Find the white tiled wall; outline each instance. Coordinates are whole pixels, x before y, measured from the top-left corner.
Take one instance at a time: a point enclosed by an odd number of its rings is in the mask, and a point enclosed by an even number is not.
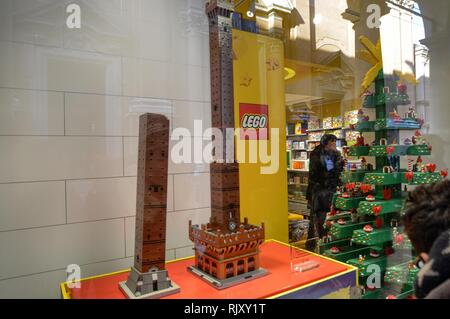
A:
[[[65,279],[67,264],[80,264],[83,277],[124,269],[133,263],[136,188],[138,119],[143,112],[164,113],[171,121],[171,128],[185,127],[194,135],[193,120],[203,120],[203,129],[210,126],[209,52],[206,18],[203,11],[204,0],[1,0],[0,5],[0,298],[60,298],[59,283]],[[168,260],[192,255],[192,244],[187,237],[188,221],[196,223],[206,222],[210,216],[209,167],[205,165],[169,162],[166,256]],[[70,3],[80,4],[82,12],[81,29],[68,29],[65,24],[67,16],[65,8]],[[191,137],[192,147],[201,137]],[[170,141],[171,149],[177,141]]]
[[[0,135],[64,135],[64,94],[59,92],[55,92],[9,89],[0,88]]]

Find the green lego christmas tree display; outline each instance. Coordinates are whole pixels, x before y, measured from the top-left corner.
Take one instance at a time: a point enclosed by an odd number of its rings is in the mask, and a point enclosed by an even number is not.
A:
[[[361,158],[361,167],[348,167],[342,174],[343,186],[339,188],[333,198],[332,206],[324,225],[328,235],[320,240],[319,249],[321,254],[352,265],[359,269],[359,281],[362,286],[363,298],[405,298],[413,294],[413,282],[418,270],[413,262],[415,253],[400,224],[403,205],[407,194],[407,186],[434,183],[448,176],[446,171],[436,172],[436,165],[432,164],[423,165],[422,156],[431,155],[431,147],[422,136],[420,131],[423,121],[417,118],[413,107],[407,107],[411,104],[406,85],[401,82],[401,74],[385,76],[382,68],[381,47],[380,41],[375,45],[362,36],[361,42],[368,49],[359,56],[373,65],[365,77],[362,88],[364,94],[363,107],[359,112],[355,130],[361,132],[356,145],[347,149],[346,156]],[[371,144],[366,144],[362,132],[374,132],[375,138]],[[409,131],[413,136],[404,140],[400,146],[400,132]],[[400,168],[401,158],[406,156],[408,160],[407,168]],[[375,119],[371,120],[366,114],[369,109],[374,109]],[[381,273],[379,284],[370,276],[377,272]],[[374,165],[368,163],[366,157],[372,157]],[[399,114],[399,108],[406,109],[402,115]],[[415,160],[411,156],[418,156]]]

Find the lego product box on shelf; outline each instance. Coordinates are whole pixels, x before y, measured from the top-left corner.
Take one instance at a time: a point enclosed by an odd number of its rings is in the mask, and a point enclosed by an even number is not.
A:
[[[291,145],[292,149],[295,150],[301,150],[305,149],[305,142],[303,141],[293,141]]]
[[[333,119],[332,117],[328,117],[323,119],[323,128],[325,129],[329,129],[333,128]]]
[[[306,149],[305,144],[305,142],[303,141],[299,141],[298,144],[298,149]]]
[[[345,135],[346,135],[345,138],[347,142],[347,146],[354,146],[356,143],[359,136],[359,132],[357,131],[347,131]]]
[[[293,156],[292,157],[293,160],[307,160],[307,152],[305,151],[301,151],[303,152],[295,152]]]
[[[356,125],[358,121],[358,117],[357,119],[358,114],[358,110],[352,110],[354,111],[349,111],[345,113],[344,114],[344,127],[348,128],[351,125]]]
[[[305,162],[303,161],[293,161],[292,164],[292,168],[295,169],[304,169],[305,167]]]
[[[337,116],[333,118],[333,120],[332,127],[335,128],[341,128],[343,125],[343,120],[342,116]]]
[[[303,129],[302,128],[302,124],[301,122],[297,122],[295,125],[295,133],[296,135],[300,135],[305,133]]]
[[[287,150],[291,150],[293,147],[293,141],[288,139],[287,141],[286,139],[286,148]]]
[[[318,119],[310,119],[308,123],[308,128],[309,130],[313,130],[320,129],[320,120]]]

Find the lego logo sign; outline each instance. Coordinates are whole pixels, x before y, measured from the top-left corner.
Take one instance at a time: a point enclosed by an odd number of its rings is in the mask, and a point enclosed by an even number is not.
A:
[[[266,128],[267,118],[265,115],[253,115],[245,114],[243,118],[242,125],[243,128],[255,128],[253,129]]]
[[[269,119],[268,112],[268,105],[250,104],[240,103],[239,107],[240,119],[240,136],[242,140],[267,140],[268,138]]]

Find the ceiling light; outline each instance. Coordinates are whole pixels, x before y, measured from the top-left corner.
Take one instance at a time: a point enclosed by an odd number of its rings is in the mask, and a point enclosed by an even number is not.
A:
[[[253,18],[255,14],[255,4],[256,0],[250,0],[249,9],[248,7],[247,15],[249,18]]]

